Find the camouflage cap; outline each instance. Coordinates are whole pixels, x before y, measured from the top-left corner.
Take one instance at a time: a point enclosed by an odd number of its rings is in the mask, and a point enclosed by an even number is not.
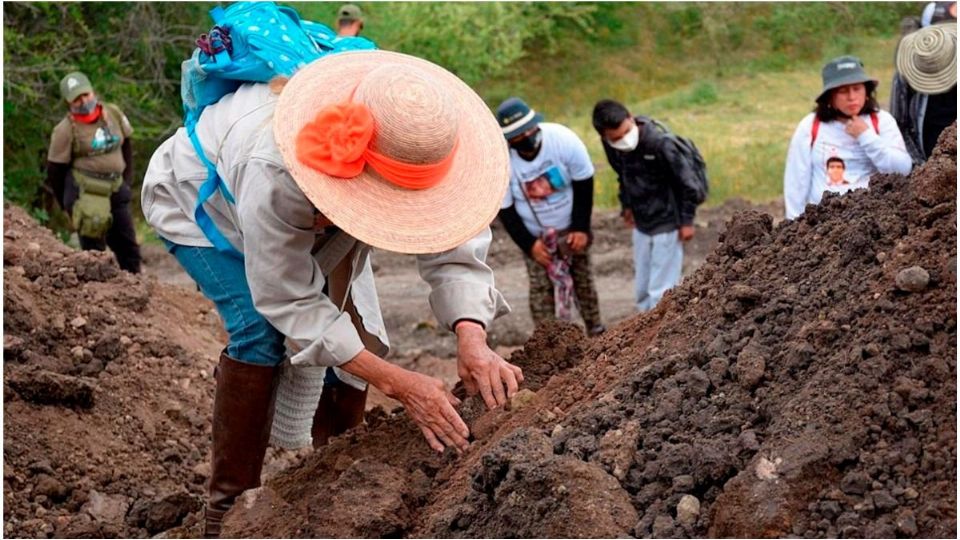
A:
[[[87,76],[80,72],[72,72],[65,76],[60,83],[60,93],[62,98],[67,102],[71,102],[81,95],[88,92],[92,92],[93,88]]]

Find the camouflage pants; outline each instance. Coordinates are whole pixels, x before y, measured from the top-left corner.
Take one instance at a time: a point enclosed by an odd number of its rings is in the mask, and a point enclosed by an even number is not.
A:
[[[571,273],[574,284],[574,293],[578,310],[588,331],[601,325],[597,293],[591,272],[588,251],[583,253],[574,255],[571,262]],[[526,264],[529,278],[529,307],[535,326],[539,326],[543,321],[555,319],[554,287],[545,269],[528,256],[524,256],[524,260]]]

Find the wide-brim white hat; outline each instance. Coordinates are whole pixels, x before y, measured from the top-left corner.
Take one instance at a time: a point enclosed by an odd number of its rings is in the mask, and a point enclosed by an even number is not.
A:
[[[288,171],[313,205],[338,227],[364,243],[386,250],[413,254],[434,253],[451,249],[474,237],[496,217],[509,181],[509,153],[499,125],[482,99],[466,84],[444,68],[422,59],[389,51],[355,51],[326,56],[302,68],[286,83],[278,100],[273,123],[275,139]],[[403,153],[415,153],[419,147],[437,144],[437,133],[456,125],[448,145],[455,152],[449,170],[437,184],[425,189],[406,189],[389,182],[368,164],[353,178],[339,178],[316,170],[297,158],[297,134],[327,106],[354,100],[386,104],[393,116],[375,125],[372,145],[385,155],[398,145],[407,149],[388,157],[403,160]],[[433,110],[423,111],[424,94],[437,101],[438,116],[452,121],[432,121]]]
[[[957,82],[956,46],[957,36],[957,25],[953,23],[945,23],[926,27],[904,36],[897,49],[896,66],[899,73],[911,88],[923,94],[941,94],[951,89]]]

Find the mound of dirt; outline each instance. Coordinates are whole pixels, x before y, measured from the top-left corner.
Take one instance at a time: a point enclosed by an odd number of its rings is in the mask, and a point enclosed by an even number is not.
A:
[[[157,285],[152,281],[120,271],[109,253],[78,252],[62,244],[18,207],[4,206],[4,534],[9,537],[144,537],[175,527],[200,508],[204,482],[209,473],[210,415],[213,392],[212,370],[220,339],[219,323],[212,306],[196,294]]]
[[[736,215],[704,267],[665,298],[656,310],[629,320],[590,342],[571,326],[542,327],[513,359],[531,376],[508,410],[485,411],[475,398],[466,400],[462,411],[476,439],[465,455],[431,453],[403,412],[383,413],[246,496],[227,516],[225,531],[238,536],[614,537],[792,536],[803,537],[956,537],[956,128],[947,129],[932,159],[908,178],[883,176],[872,179],[870,190],[829,197],[796,220],[773,227],[771,217],[751,211]]]

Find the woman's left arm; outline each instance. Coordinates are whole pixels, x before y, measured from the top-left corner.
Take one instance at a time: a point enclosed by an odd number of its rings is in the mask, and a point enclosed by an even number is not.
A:
[[[883,111],[879,111],[879,135],[871,126],[860,134],[857,139],[861,147],[880,173],[895,173],[905,175],[909,174],[912,168],[912,160],[906,148],[904,140],[897,124],[891,115]]]
[[[492,236],[491,229],[487,227],[477,235],[451,250],[440,253],[417,256],[419,274],[431,287],[429,303],[439,323],[448,330],[454,330],[454,324],[461,319],[473,320],[488,328],[495,318],[509,313],[510,309],[502,295],[494,286],[493,270],[485,263]]]

